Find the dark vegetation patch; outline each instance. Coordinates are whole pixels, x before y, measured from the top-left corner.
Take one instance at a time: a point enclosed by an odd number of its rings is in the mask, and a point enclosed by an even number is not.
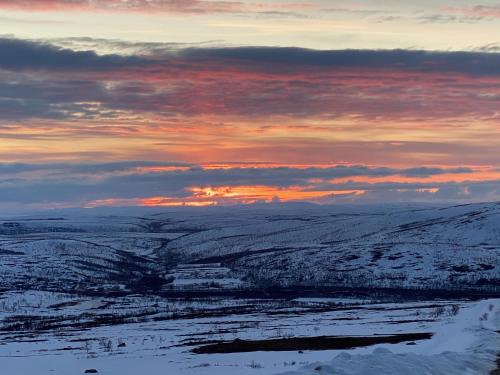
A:
[[[164,278],[154,274],[150,274],[142,276],[138,279],[133,281],[127,285],[129,289],[138,292],[156,291],[160,291],[164,285],[172,283],[175,279],[174,277]]]
[[[404,255],[396,254],[394,255],[392,255],[387,258],[389,260],[396,260],[402,258],[404,258]]]
[[[2,249],[0,249],[0,255],[5,255],[22,256],[26,254],[22,252],[20,252],[14,251]]]
[[[425,228],[440,224],[445,224],[451,221],[441,217],[441,218],[430,219],[422,221],[404,224],[400,225],[393,233],[399,233],[416,230],[421,230]]]
[[[419,320],[413,319],[411,320],[392,320],[378,321],[366,323],[362,323],[365,324],[393,324],[391,325],[398,324],[419,323],[430,322],[428,323],[436,322],[436,320],[434,319],[423,319]]]
[[[268,351],[329,350],[343,350],[369,346],[379,344],[395,344],[407,341],[414,341],[428,339],[432,337],[432,333],[408,333],[388,336],[369,336],[365,337],[359,336],[352,336],[348,337],[342,336],[326,336],[310,337],[284,338],[268,340],[243,340],[237,339],[230,342],[219,342],[198,347],[193,349],[192,352],[198,354],[219,354]]]
[[[452,269],[453,271],[458,272],[472,272],[472,270],[469,266],[465,265],[460,265],[462,266],[453,266]]]
[[[69,307],[72,307],[77,305],[82,302],[79,300],[74,300],[76,301],[71,301],[55,304],[48,306],[49,308],[58,309]]]
[[[339,261],[347,261],[347,262],[355,260],[360,259],[360,255],[350,254],[339,259]]]
[[[231,253],[223,255],[204,258],[195,260],[189,263],[194,264],[207,264],[216,263],[229,264],[234,262],[242,258],[254,255],[259,255],[263,254],[279,252],[281,254],[302,250],[302,248],[284,247],[273,247],[273,248],[257,250],[245,251],[240,252],[236,253]]]
[[[476,283],[477,286],[486,287],[484,286],[500,287],[500,278],[491,278],[493,279],[480,278]],[[498,292],[497,295],[498,297]]]
[[[482,270],[491,270],[495,269],[495,266],[494,265],[484,264],[479,264],[479,266],[481,269]]]
[[[376,248],[371,251],[372,258],[371,259],[372,264],[373,263],[377,263],[377,261],[381,259],[383,255],[383,253],[380,248]]]
[[[492,370],[490,373],[490,375],[500,375],[500,355],[498,355],[496,363],[497,366],[496,369]]]
[[[148,316],[156,312],[144,311],[140,311],[133,314],[104,314],[94,315],[86,313],[76,316],[45,316],[23,315],[14,315],[3,319],[0,325],[0,333],[17,332],[35,332],[58,331],[66,329],[83,330],[104,326],[120,325],[123,324],[149,321]]]
[[[349,297],[358,298],[374,298],[391,302],[424,301],[435,299],[457,299],[477,300],[487,298],[498,298],[498,292],[496,287],[500,286],[500,279],[479,279],[477,286],[491,286],[491,290],[485,289],[464,288],[448,289],[407,289],[385,288],[353,287],[339,287],[324,285],[320,288],[313,286],[298,285],[287,287],[278,286],[254,288],[219,290],[164,290],[155,294],[168,298],[182,299],[205,298],[215,298],[228,297],[246,299],[291,299],[304,297],[309,298],[345,298]],[[422,283],[428,282],[430,278],[421,278]]]

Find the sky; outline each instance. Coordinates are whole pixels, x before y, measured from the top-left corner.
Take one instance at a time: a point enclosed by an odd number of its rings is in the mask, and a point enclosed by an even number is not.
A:
[[[500,1],[441,0],[366,0],[350,1],[318,0],[218,0],[0,0],[0,207],[3,211],[48,208],[112,206],[198,206],[303,201],[322,204],[418,202],[435,203],[462,203],[500,200]]]

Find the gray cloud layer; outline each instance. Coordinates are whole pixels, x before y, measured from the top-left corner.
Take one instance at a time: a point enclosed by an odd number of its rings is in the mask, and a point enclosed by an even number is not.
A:
[[[74,51],[70,49],[61,48],[44,42],[23,40],[10,38],[0,38],[0,69],[15,70],[41,70],[39,69],[52,70],[58,72],[62,70],[84,70],[89,71],[114,69],[132,65],[139,65],[145,62],[140,57],[113,55],[99,55],[92,51]]]
[[[0,164],[0,189],[0,202],[17,202],[27,204],[49,202],[83,203],[93,200],[116,198],[122,199],[143,198],[154,196],[187,197],[189,193],[188,188],[193,186],[204,187],[262,185],[282,188],[293,187],[301,187],[306,190],[364,189],[373,190],[394,190],[402,187],[418,189],[425,185],[418,184],[410,185],[399,184],[379,185],[380,189],[373,187],[378,185],[348,183],[340,184],[326,183],[332,179],[364,176],[369,177],[388,177],[393,176],[426,177],[450,173],[456,174],[473,172],[467,168],[453,168],[449,169],[424,167],[403,169],[385,168],[372,168],[364,166],[337,166],[329,168],[296,168],[292,167],[262,168],[205,169],[180,163],[161,163],[138,161],[95,164]],[[170,166],[187,167],[178,170],[155,172],[137,172],[136,167]],[[26,173],[33,173],[43,171],[43,178],[26,177]],[[311,183],[311,179],[324,181]],[[89,178],[86,174],[92,174],[94,178]]]
[[[472,52],[437,52],[402,50],[335,50],[325,51],[296,48],[262,47],[213,48],[150,44],[146,43],[142,48],[134,43],[135,55],[100,55],[93,51],[76,51],[43,42],[0,37],[0,120],[49,119],[114,119],[124,112],[136,114],[153,113],[160,117],[191,116],[206,114],[257,117],[284,115],[301,117],[319,115],[334,117],[354,115],[371,119],[383,117],[410,118],[438,118],[464,115],[494,118],[498,109],[500,69],[500,53]],[[492,79],[488,84],[481,79]]]
[[[9,70],[42,69],[58,71],[63,70],[86,70],[92,72],[103,70],[151,66],[162,69],[179,68],[178,64],[193,62],[227,64],[253,63],[255,69],[270,70],[275,73],[282,71],[283,66],[293,68],[299,66],[338,68],[400,69],[421,72],[451,72],[481,75],[500,75],[500,54],[479,52],[428,51],[408,50],[316,50],[287,47],[242,47],[206,48],[202,47],[176,48],[167,43],[163,49],[157,44],[144,44],[143,52],[151,48],[158,54],[157,56],[145,55],[141,56],[99,55],[93,51],[74,51],[70,49],[58,47],[46,42],[24,40],[0,37],[0,68]]]

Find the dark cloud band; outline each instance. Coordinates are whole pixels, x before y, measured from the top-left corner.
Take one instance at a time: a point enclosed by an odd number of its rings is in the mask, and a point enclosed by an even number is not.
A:
[[[93,51],[74,51],[70,49],[58,47],[49,43],[8,38],[0,38],[0,68],[12,70],[28,69],[69,70],[86,70],[90,72],[113,69],[135,69],[148,67],[165,71],[182,69],[205,70],[220,64],[243,70],[259,70],[276,74],[301,69],[313,68],[334,69],[372,69],[397,70],[432,73],[457,73],[484,76],[500,76],[500,53],[480,52],[397,50],[314,50],[302,48],[280,47],[244,47],[204,48],[200,47],[176,48],[170,44],[165,44],[164,48],[158,45],[145,43],[141,51],[152,53],[135,56],[123,56],[115,54],[100,55]],[[136,42],[135,49],[140,50]],[[289,68],[283,72],[283,67]]]
[[[185,197],[189,195],[189,188],[195,186],[205,187],[248,186],[268,186],[286,189],[291,187],[309,190],[344,188],[352,189],[364,187],[368,184],[332,184],[327,181],[334,179],[356,177],[395,177],[399,176],[428,177],[443,174],[453,174],[474,173],[470,168],[429,168],[425,167],[402,169],[380,167],[374,168],[363,166],[336,166],[328,168],[299,168],[293,167],[247,168],[240,167],[216,169],[207,169],[182,163],[162,163],[139,161],[92,164],[20,164],[0,164],[0,175],[8,176],[0,180],[0,201],[5,202],[38,203],[45,202],[82,202],[95,200],[116,198],[120,199],[145,198],[152,196],[162,196]],[[31,174],[42,171],[44,178],[26,177],[26,173]],[[178,169],[163,171],[156,170],[162,167],[182,167]],[[137,171],[140,167],[155,169]]]

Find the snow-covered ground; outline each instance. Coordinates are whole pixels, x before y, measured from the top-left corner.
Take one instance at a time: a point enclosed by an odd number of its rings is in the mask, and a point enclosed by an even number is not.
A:
[[[116,298],[106,297],[93,298],[35,291],[3,294],[0,300],[0,360],[3,374],[43,375],[47,374],[64,375],[82,374],[86,369],[96,369],[101,374],[124,375],[149,374],[258,375],[283,373],[298,374],[404,374],[403,369],[408,368],[407,374],[488,374],[498,350],[498,328],[499,300],[475,302],[465,301],[421,301],[392,303],[367,299],[302,298],[294,301],[228,299],[168,300],[158,297],[133,296]],[[224,354],[194,354],[192,349],[214,342],[230,342],[234,340],[270,340],[280,338],[330,336],[370,336],[433,332],[432,339],[339,350],[265,351]],[[28,325],[10,329],[15,322],[24,318],[30,318]],[[127,318],[114,324],[101,319],[110,316]],[[452,368],[454,372],[438,372],[445,368]]]
[[[0,375],[76,375],[90,369],[113,375],[162,374],[210,375],[329,374],[488,374],[498,353],[499,301],[483,299],[500,296],[500,203],[487,203],[449,207],[405,206],[354,207],[296,205],[190,209],[110,209],[54,211],[0,220]],[[345,344],[312,350],[310,338]],[[277,342],[288,344],[297,338],[302,346],[277,350]],[[230,345],[232,353],[212,349]],[[242,342],[253,349],[242,353]],[[391,337],[399,343],[384,344]],[[358,344],[347,345],[346,338]]]
[[[368,354],[353,354],[346,351],[339,354],[330,361],[311,364],[295,371],[285,372],[280,375],[315,375],[319,374],[352,375],[370,375],[374,374],[397,375],[436,375],[459,374],[475,375],[488,374],[496,367],[495,361],[500,352],[500,299],[482,301],[464,310],[452,320],[443,324],[437,330],[432,339],[408,350],[408,346],[401,346],[394,348],[378,347]]]

